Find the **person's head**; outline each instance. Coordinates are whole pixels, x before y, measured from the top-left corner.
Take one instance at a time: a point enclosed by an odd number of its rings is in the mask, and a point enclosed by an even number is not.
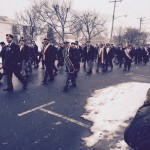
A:
[[[9,43],[13,42],[13,35],[10,34],[6,34],[6,41]]]
[[[121,44],[119,44],[119,48],[122,48],[124,46]]]
[[[110,47],[110,44],[108,43],[106,43],[106,47]]]
[[[27,40],[25,43],[25,45],[26,45],[30,47],[32,46],[32,45],[31,41]]]
[[[35,45],[35,41],[33,39],[32,41],[32,45]]]
[[[0,42],[0,46],[3,47],[5,46],[5,43],[4,42]]]
[[[76,45],[73,41],[71,44],[72,49],[73,48],[77,47],[76,46]]]
[[[49,43],[49,39],[47,38],[45,38],[43,39],[44,45],[48,45]]]
[[[68,42],[64,42],[64,46],[67,48],[71,47],[70,46],[70,43]]]
[[[104,45],[105,44],[100,43],[100,47],[101,49]]]
[[[90,46],[90,42],[89,39],[86,43],[87,46]]]
[[[62,45],[58,42],[56,43],[57,47],[60,47]]]
[[[19,45],[25,45],[25,40],[24,39],[20,39],[19,41]]]
[[[80,43],[77,41],[75,41],[75,45],[78,45]]]
[[[128,44],[127,48],[131,50],[132,50],[132,44]]]

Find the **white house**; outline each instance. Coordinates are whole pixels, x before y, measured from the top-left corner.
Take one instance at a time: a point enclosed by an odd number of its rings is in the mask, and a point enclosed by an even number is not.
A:
[[[0,42],[4,41],[5,43],[6,41],[6,34],[12,34],[12,27],[14,23],[12,22],[14,21],[5,16],[0,16]]]
[[[0,42],[2,42],[2,41],[6,43],[6,34],[14,34],[12,33],[13,25],[15,25],[14,21],[6,16],[0,16]],[[39,52],[40,51],[42,43],[44,37],[46,37],[46,35],[44,32],[43,34],[38,36],[34,39],[39,48]],[[18,34],[18,37],[22,36]],[[0,49],[1,51],[1,47],[0,45]]]

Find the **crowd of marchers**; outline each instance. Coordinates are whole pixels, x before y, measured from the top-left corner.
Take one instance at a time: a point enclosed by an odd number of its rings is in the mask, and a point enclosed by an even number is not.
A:
[[[67,73],[66,83],[63,89],[64,91],[68,91],[70,82],[71,83],[71,87],[76,88],[76,81],[80,67],[81,61],[83,64],[83,66],[86,71],[87,75],[91,75],[93,71],[93,66],[96,62],[96,72],[106,72],[113,69],[114,64],[119,66],[121,68],[123,65],[123,71],[130,71],[132,64],[137,64],[142,63],[145,65],[149,61],[150,55],[150,49],[149,45],[138,46],[138,44],[134,45],[130,44],[120,44],[116,46],[112,44],[107,43],[103,43],[94,45],[92,45],[90,41],[86,41],[84,45],[80,45],[78,41],[70,42],[66,41],[63,43],[54,43],[47,38],[43,38],[42,47],[39,49],[35,42],[36,41],[30,41],[27,39],[21,38],[18,43],[13,43],[13,35],[7,33],[6,38],[7,44],[0,42],[2,49],[0,53],[2,60],[1,77],[5,75],[7,80],[7,86],[3,91],[13,91],[13,87],[12,76],[13,74],[20,80],[23,85],[23,89],[27,89],[28,79],[32,73],[32,69],[38,69],[40,62],[42,67],[41,69],[45,69],[45,74],[43,79],[42,84],[45,85],[50,81],[50,82],[54,81],[54,77],[56,76],[59,69],[63,67]],[[40,49],[40,53],[38,50]]]

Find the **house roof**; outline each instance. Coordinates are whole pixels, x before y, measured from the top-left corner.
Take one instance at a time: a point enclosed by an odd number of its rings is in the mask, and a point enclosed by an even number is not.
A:
[[[6,23],[13,24],[13,20],[9,18],[6,16],[0,16],[0,23]]]

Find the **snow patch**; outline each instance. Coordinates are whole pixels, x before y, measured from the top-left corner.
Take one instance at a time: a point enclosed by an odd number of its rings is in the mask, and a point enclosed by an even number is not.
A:
[[[88,147],[92,147],[93,146],[97,143],[100,147],[98,148],[101,148],[105,150],[109,149],[109,150],[113,149],[118,150],[126,150],[128,146],[126,144],[123,139],[124,130],[130,122],[132,117],[134,117],[138,109],[143,103],[146,99],[146,94],[149,88],[150,88],[150,84],[144,83],[132,82],[128,82],[130,83],[124,83],[113,86],[108,87],[100,90],[96,90],[92,95],[87,101],[87,106],[86,104],[85,108],[87,112],[82,116],[85,119],[93,122],[93,126],[91,128],[92,135],[83,139]]]

